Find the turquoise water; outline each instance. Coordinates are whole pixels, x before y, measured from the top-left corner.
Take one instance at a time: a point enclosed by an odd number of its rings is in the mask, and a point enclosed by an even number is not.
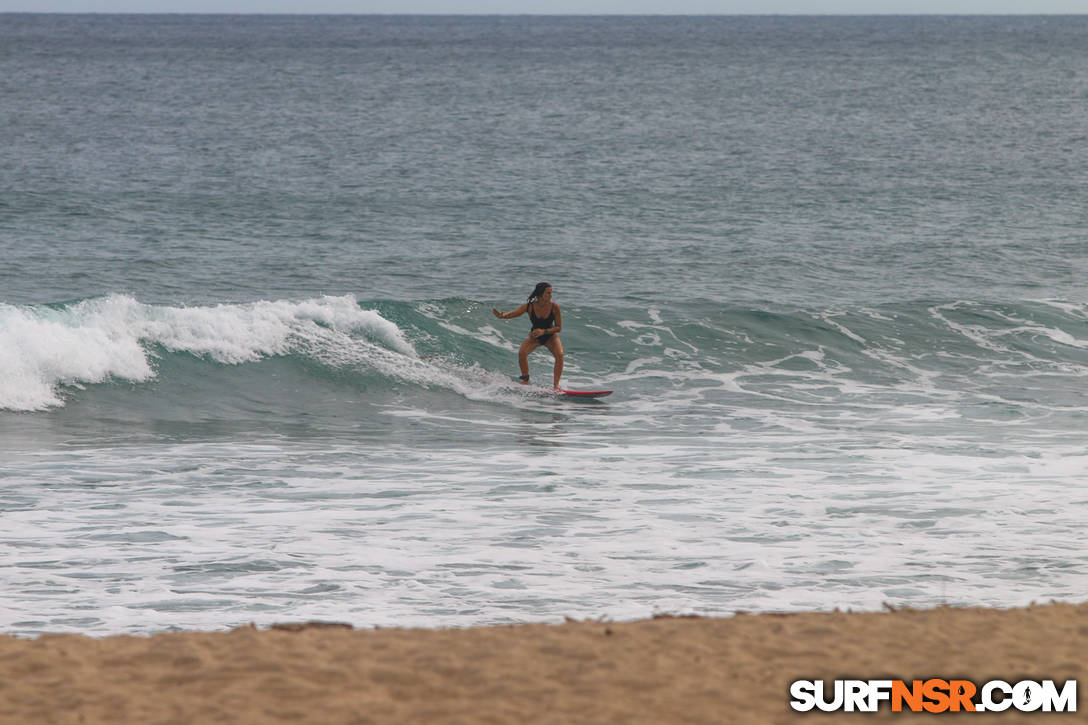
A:
[[[1088,577],[1084,543],[1088,350],[1086,200],[1088,67],[1083,18],[545,18],[122,16],[0,15],[0,240],[6,259],[0,270],[0,566],[6,582],[0,625],[6,631],[139,632],[316,618],[386,625],[461,625],[587,617],[953,603],[1009,606],[1053,598],[1081,601]],[[512,382],[527,319],[495,320],[490,307],[513,309],[541,279],[552,283],[563,312],[567,386],[616,390],[601,401],[563,401],[527,395]],[[551,360],[543,350],[531,358],[534,381],[549,381]]]

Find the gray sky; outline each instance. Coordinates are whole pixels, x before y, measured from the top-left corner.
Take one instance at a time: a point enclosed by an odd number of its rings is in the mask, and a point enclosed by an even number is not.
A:
[[[194,13],[218,12],[253,13],[335,13],[368,14],[374,13],[499,14],[869,14],[1008,14],[1084,13],[1088,10],[1088,0],[0,0],[0,12],[171,12]]]

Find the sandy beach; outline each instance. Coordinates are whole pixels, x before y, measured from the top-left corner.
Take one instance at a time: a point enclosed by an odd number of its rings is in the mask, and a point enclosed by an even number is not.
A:
[[[963,678],[974,682],[1083,679],[1088,663],[1088,605],[1054,604],[1015,609],[948,608],[861,613],[741,614],[727,618],[663,617],[637,622],[577,622],[440,630],[402,629],[357,630],[332,623],[287,624],[265,629],[246,627],[224,632],[92,638],[75,635],[46,635],[31,639],[0,637],[0,723],[24,723],[794,723],[927,718],[1020,721],[1086,721],[1085,713],[946,713],[939,715],[890,712],[887,706],[875,714],[795,712],[790,708],[789,684],[796,679],[890,679]]]

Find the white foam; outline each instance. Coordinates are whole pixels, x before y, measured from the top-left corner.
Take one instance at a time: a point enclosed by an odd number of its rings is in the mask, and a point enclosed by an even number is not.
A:
[[[658,312],[652,308],[649,312],[653,325],[631,320],[622,320],[617,323],[618,327],[640,335],[631,341],[633,344],[651,347],[663,347],[662,335],[668,335],[675,343],[687,347],[694,353],[698,353],[699,349],[694,345],[680,338],[673,330],[663,323]]]
[[[0,383],[0,408],[15,410],[38,410],[63,403],[57,391],[59,385],[102,382],[113,377],[137,381],[147,380],[154,375],[146,354],[135,336],[123,332],[118,325],[88,324],[74,324],[69,314],[48,308],[29,309],[0,304],[0,369],[3,373]]]
[[[936,437],[929,426],[893,426],[885,414],[822,418],[788,405],[770,410],[748,407],[695,436],[674,437],[683,392],[665,389],[655,416],[624,415],[639,401],[626,401],[607,416],[473,416],[470,408],[389,408],[387,412],[415,423],[487,432],[485,446],[418,445],[416,435],[374,447],[311,439],[255,445],[231,441],[12,453],[11,496],[33,504],[9,512],[0,552],[13,594],[0,607],[0,625],[7,631],[147,632],[173,627],[202,629],[297,619],[332,619],[364,625],[446,626],[598,616],[637,617],[658,611],[714,613],[844,607],[878,608],[883,600],[928,607],[941,602],[1011,606],[1039,598],[1077,596],[1086,582],[1078,478],[1087,463],[1082,440],[1000,435],[980,443],[966,426]],[[444,367],[385,350],[389,362],[431,377]],[[444,373],[471,390],[483,390],[489,374],[474,367]],[[923,405],[908,413],[930,418],[935,408]]]
[[[326,297],[298,302],[284,300],[199,307],[148,306],[126,295],[110,295],[58,309],[41,306],[0,306],[0,409],[30,411],[63,405],[62,387],[98,383],[114,379],[144,382],[156,376],[151,345],[208,358],[224,364],[238,364],[297,351],[312,352],[323,348],[328,359],[328,338],[351,339],[348,333],[361,333],[381,344],[363,341],[365,349],[377,355],[391,350],[402,356],[416,354],[400,329],[375,311],[362,309],[352,296]]]
[[[1088,306],[1082,303],[1074,303],[1057,300],[1037,300],[1038,303],[1054,308],[1072,317],[1076,317],[1082,320],[1088,319]]]
[[[819,314],[819,318],[827,324],[833,327],[846,337],[860,344],[867,345],[867,340],[861,336],[853,332],[837,321],[831,313]]]
[[[433,320],[441,327],[451,332],[478,340],[506,350],[517,350],[520,343],[512,344],[505,341],[500,330],[489,324],[482,325],[473,331],[443,319],[442,315],[446,311],[440,306],[432,302],[424,302],[417,305],[417,310],[425,316]]]

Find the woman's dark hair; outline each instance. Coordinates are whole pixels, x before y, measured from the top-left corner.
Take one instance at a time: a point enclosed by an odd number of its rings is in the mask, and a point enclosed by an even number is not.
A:
[[[548,288],[552,286],[546,282],[539,282],[536,286],[526,302],[531,303],[540,298],[546,290]]]

